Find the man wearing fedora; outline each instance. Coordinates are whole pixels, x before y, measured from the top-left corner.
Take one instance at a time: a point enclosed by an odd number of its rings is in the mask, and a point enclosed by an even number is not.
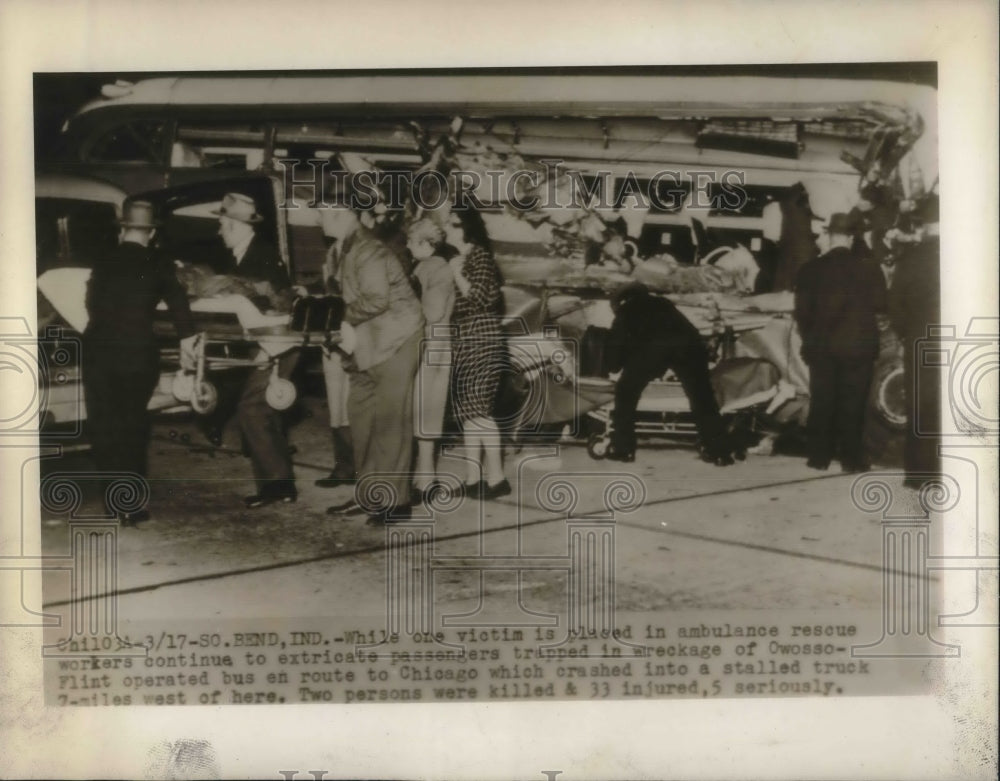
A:
[[[278,502],[291,503],[297,499],[291,456],[281,412],[271,407],[266,400],[266,392],[271,376],[270,365],[265,362],[250,373],[242,387],[237,404],[237,418],[243,441],[251,461],[257,491],[243,500],[248,508],[257,508]],[[232,264],[223,272],[255,282],[269,284],[276,293],[291,286],[288,273],[276,248],[258,234],[257,228],[264,220],[253,198],[245,194],[233,192],[225,195],[216,213],[219,218],[219,235],[232,256]],[[277,358],[279,378],[288,379],[299,361],[300,350],[292,349]]]
[[[254,199],[242,193],[226,193],[218,210],[212,212],[219,217],[219,235],[232,256],[232,263],[221,271],[253,281],[270,283],[276,292],[290,287],[288,272],[276,249],[257,233],[257,227],[265,218],[259,213]]]
[[[850,249],[860,229],[855,214],[834,213],[820,235],[821,256],[805,263],[797,275],[794,314],[802,340],[802,356],[810,369],[810,408],[807,424],[808,466],[825,471],[834,457],[839,457],[844,472],[860,472],[869,469],[863,446],[864,415],[879,345],[876,313],[886,310],[886,283],[878,264],[860,256]]]
[[[146,477],[149,430],[148,404],[160,376],[159,353],[153,334],[154,313],[160,300],[166,301],[181,341],[181,365],[194,368],[193,345],[195,331],[187,297],[168,260],[149,249],[157,227],[152,205],[144,200],[128,203],[120,223],[119,245],[112,255],[96,263],[87,286],[86,303],[89,319],[83,334],[82,377],[87,413],[87,426],[97,470],[102,473],[133,473]],[[129,514],[109,507],[126,526],[149,518],[145,507]]]

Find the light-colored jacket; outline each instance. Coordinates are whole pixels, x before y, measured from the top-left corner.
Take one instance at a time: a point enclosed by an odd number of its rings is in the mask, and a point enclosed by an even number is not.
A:
[[[354,353],[357,369],[364,371],[385,361],[404,343],[423,327],[424,321],[421,307],[400,261],[388,247],[363,227],[359,227],[344,243],[337,272],[338,281],[346,306],[345,318],[355,329],[357,341]]]

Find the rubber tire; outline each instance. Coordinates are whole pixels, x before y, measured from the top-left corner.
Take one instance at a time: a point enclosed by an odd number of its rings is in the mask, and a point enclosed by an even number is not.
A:
[[[884,407],[887,382],[896,388],[900,387],[899,383],[905,382],[903,375],[902,345],[895,333],[887,329],[882,331],[880,350],[873,374],[872,384],[869,393],[863,438],[865,451],[869,460],[874,464],[885,467],[901,467],[903,450],[907,423],[899,421],[899,408],[895,414],[886,414]],[[905,404],[890,390],[889,401],[895,400],[905,414]]]
[[[269,406],[278,411],[283,411],[289,408],[294,404],[297,394],[294,384],[288,380],[279,378],[270,380],[265,392],[265,398]]]
[[[609,438],[605,434],[595,433],[590,436],[587,443],[587,452],[590,457],[595,460],[602,460],[606,457],[610,442]]]
[[[218,392],[214,385],[206,381],[202,381],[192,394],[190,401],[193,410],[200,415],[208,415],[216,410],[218,403]]]

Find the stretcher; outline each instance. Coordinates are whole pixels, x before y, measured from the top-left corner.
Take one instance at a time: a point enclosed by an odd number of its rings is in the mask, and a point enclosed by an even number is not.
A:
[[[593,458],[604,458],[609,439],[616,380],[602,373],[595,364],[603,360],[587,353],[588,331],[608,329],[614,318],[606,291],[589,285],[581,286],[561,281],[540,286],[509,286],[504,289],[508,313],[504,323],[516,385],[520,387],[513,425],[515,443],[524,438],[525,433],[549,423],[583,421],[579,434],[587,434],[588,451]],[[712,358],[710,363],[720,412],[733,424],[755,426],[754,416],[769,415],[795,396],[796,389],[770,361],[740,355],[737,346],[743,336],[767,327],[774,315],[762,311],[747,311],[751,308],[733,297],[711,294],[668,296],[700,333]],[[641,436],[664,437],[690,443],[697,435],[687,398],[678,380],[671,372],[647,385],[637,409],[636,433]]]
[[[270,369],[272,373],[267,391],[267,403],[276,409],[286,409],[294,402],[297,394],[293,383],[277,375],[278,358],[292,349],[314,347],[353,351],[354,332],[343,320],[344,302],[336,297],[301,297],[294,302],[291,313],[264,313],[245,295],[229,294],[194,299],[189,302],[198,335],[194,345],[195,368],[189,371],[180,367],[180,351],[172,319],[164,303],[159,303],[154,323],[154,334],[160,344],[161,377],[148,406],[151,411],[174,412],[191,409],[200,414],[209,414],[218,403],[218,393],[212,379],[220,372],[249,368]],[[83,268],[58,268],[46,272],[37,279],[37,287],[71,330],[83,334],[88,321],[85,299],[90,270]],[[79,366],[65,368],[66,382],[49,390],[46,410],[53,423],[69,423],[84,419],[86,415],[79,386]]]
[[[234,369],[251,368],[271,371],[265,397],[267,404],[277,410],[285,410],[293,404],[297,395],[295,385],[278,374],[278,358],[293,349],[319,346],[327,350],[338,348],[349,351],[353,341],[353,331],[343,319],[344,307],[342,298],[330,296],[303,296],[294,301],[291,313],[264,313],[245,296],[236,293],[192,300],[190,304],[198,332],[194,342],[194,369],[177,369],[170,382],[170,392],[177,401],[188,404],[198,414],[207,415],[214,411],[218,402],[218,392],[211,380],[212,373]],[[161,350],[161,358],[180,364],[179,350]],[[168,319],[160,315],[155,326],[158,334],[171,327]],[[157,311],[165,313],[166,307],[161,303]]]

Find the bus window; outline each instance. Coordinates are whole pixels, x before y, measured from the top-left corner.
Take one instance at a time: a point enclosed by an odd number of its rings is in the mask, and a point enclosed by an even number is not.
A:
[[[264,162],[266,141],[266,130],[262,124],[216,123],[180,123],[171,151],[171,163],[173,167],[200,168],[247,171],[260,169]]]
[[[725,187],[720,183],[712,183],[709,188],[711,205],[708,216],[729,216],[753,218],[762,218],[764,208],[772,201],[780,201],[788,190],[786,186],[779,186],[744,184],[740,185],[734,181],[733,186]]]
[[[162,120],[135,120],[128,123],[116,126],[108,131],[93,144],[88,151],[88,162],[128,162],[162,164],[165,148],[165,138],[167,131],[167,123]]]

